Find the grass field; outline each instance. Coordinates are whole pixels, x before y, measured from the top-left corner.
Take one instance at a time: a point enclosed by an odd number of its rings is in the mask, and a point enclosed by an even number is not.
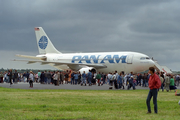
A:
[[[174,92],[158,92],[158,114],[154,114],[153,109],[153,104],[151,99],[151,103],[152,113],[150,114],[146,114],[147,110],[146,103],[146,99],[148,92],[148,90],[114,90],[101,91],[83,90],[29,90],[15,89],[1,88],[0,86],[0,120],[22,120],[31,119],[36,120],[47,119],[51,120],[52,119],[64,119],[62,120],[70,119],[85,120],[98,119],[117,120],[121,119],[140,120],[138,119],[147,120],[151,119],[158,120],[165,120],[163,119],[172,120],[174,119],[179,120],[180,118],[180,105],[178,105],[178,101],[180,100],[180,96],[175,96]]]

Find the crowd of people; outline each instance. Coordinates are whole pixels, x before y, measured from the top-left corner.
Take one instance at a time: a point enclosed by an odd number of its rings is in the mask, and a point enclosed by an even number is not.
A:
[[[13,73],[11,69],[9,71],[5,72],[4,73],[0,72],[0,82],[3,83],[3,82],[10,83],[10,87],[13,83],[22,82],[29,82],[30,86],[30,88],[33,88],[33,82],[35,82],[43,84],[55,84],[53,85],[58,86],[61,84],[66,84],[70,83],[72,85],[90,85],[88,86],[96,85],[101,86],[104,84],[109,84],[109,89],[125,89],[125,86],[127,86],[127,90],[131,89],[131,86],[135,91],[136,87],[136,86],[149,87],[149,92],[146,100],[147,110],[147,114],[151,113],[150,101],[153,96],[154,112],[156,115],[158,112],[157,101],[157,97],[159,89],[162,89],[162,91],[166,90],[168,92],[172,90],[176,91],[176,86],[179,86],[180,75],[165,74],[162,72],[155,72],[155,68],[154,67],[150,67],[148,73],[140,74],[142,73],[134,74],[133,73],[133,72],[126,74],[123,71],[119,73],[116,71],[112,73],[110,72],[107,74],[102,73],[89,70],[89,71],[86,75],[85,70],[83,73],[72,71],[45,71],[34,73],[32,71],[24,73],[19,73],[15,70]]]
[[[0,72],[0,81],[1,83],[5,82],[10,84],[11,86],[13,83],[22,82],[28,82],[30,83],[30,87],[33,87],[33,82],[35,82],[43,84],[55,84],[53,85],[58,86],[61,84],[83,85],[90,85],[88,86],[95,85],[101,86],[104,84],[110,84],[109,89],[125,89],[125,85],[128,90],[132,88],[131,87],[135,90],[137,86],[148,87],[148,83],[150,75],[149,73],[145,73],[141,74],[142,73],[135,74],[131,73],[125,74],[123,71],[119,73],[116,71],[112,73],[110,71],[108,74],[97,72],[99,73],[89,70],[89,71],[86,75],[85,70],[83,73],[72,71],[45,71],[34,73],[31,70],[30,72],[18,73],[15,69],[14,72],[11,70],[9,70],[5,72],[4,73]],[[180,85],[179,84],[180,76],[178,75],[164,74],[162,71],[161,73],[157,72],[158,75],[161,81],[161,88],[164,92],[164,88],[168,93],[168,91],[178,89],[175,87]]]

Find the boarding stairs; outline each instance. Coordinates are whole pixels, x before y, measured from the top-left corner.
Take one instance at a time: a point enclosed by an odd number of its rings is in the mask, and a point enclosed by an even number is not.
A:
[[[169,73],[170,75],[172,72],[168,67],[164,66],[160,66],[157,62],[158,61],[154,61],[154,65],[155,69],[159,72],[163,72],[167,74]]]

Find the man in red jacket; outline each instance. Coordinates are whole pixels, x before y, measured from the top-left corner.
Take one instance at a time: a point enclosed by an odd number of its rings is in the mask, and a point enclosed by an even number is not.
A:
[[[157,101],[158,89],[160,88],[161,84],[160,78],[159,77],[155,72],[155,71],[154,67],[150,67],[149,69],[149,73],[151,74],[149,80],[148,84],[149,82],[149,86],[150,90],[149,93],[147,97],[146,104],[147,104],[148,112],[146,113],[151,113],[150,101],[153,95],[154,112],[157,114],[158,110],[157,112]]]

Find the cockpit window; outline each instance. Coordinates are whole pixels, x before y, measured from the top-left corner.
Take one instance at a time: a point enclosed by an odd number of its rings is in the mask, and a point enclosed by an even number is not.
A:
[[[141,57],[140,60],[151,59],[148,57]]]
[[[142,60],[147,59],[145,57],[141,57],[140,60]]]

